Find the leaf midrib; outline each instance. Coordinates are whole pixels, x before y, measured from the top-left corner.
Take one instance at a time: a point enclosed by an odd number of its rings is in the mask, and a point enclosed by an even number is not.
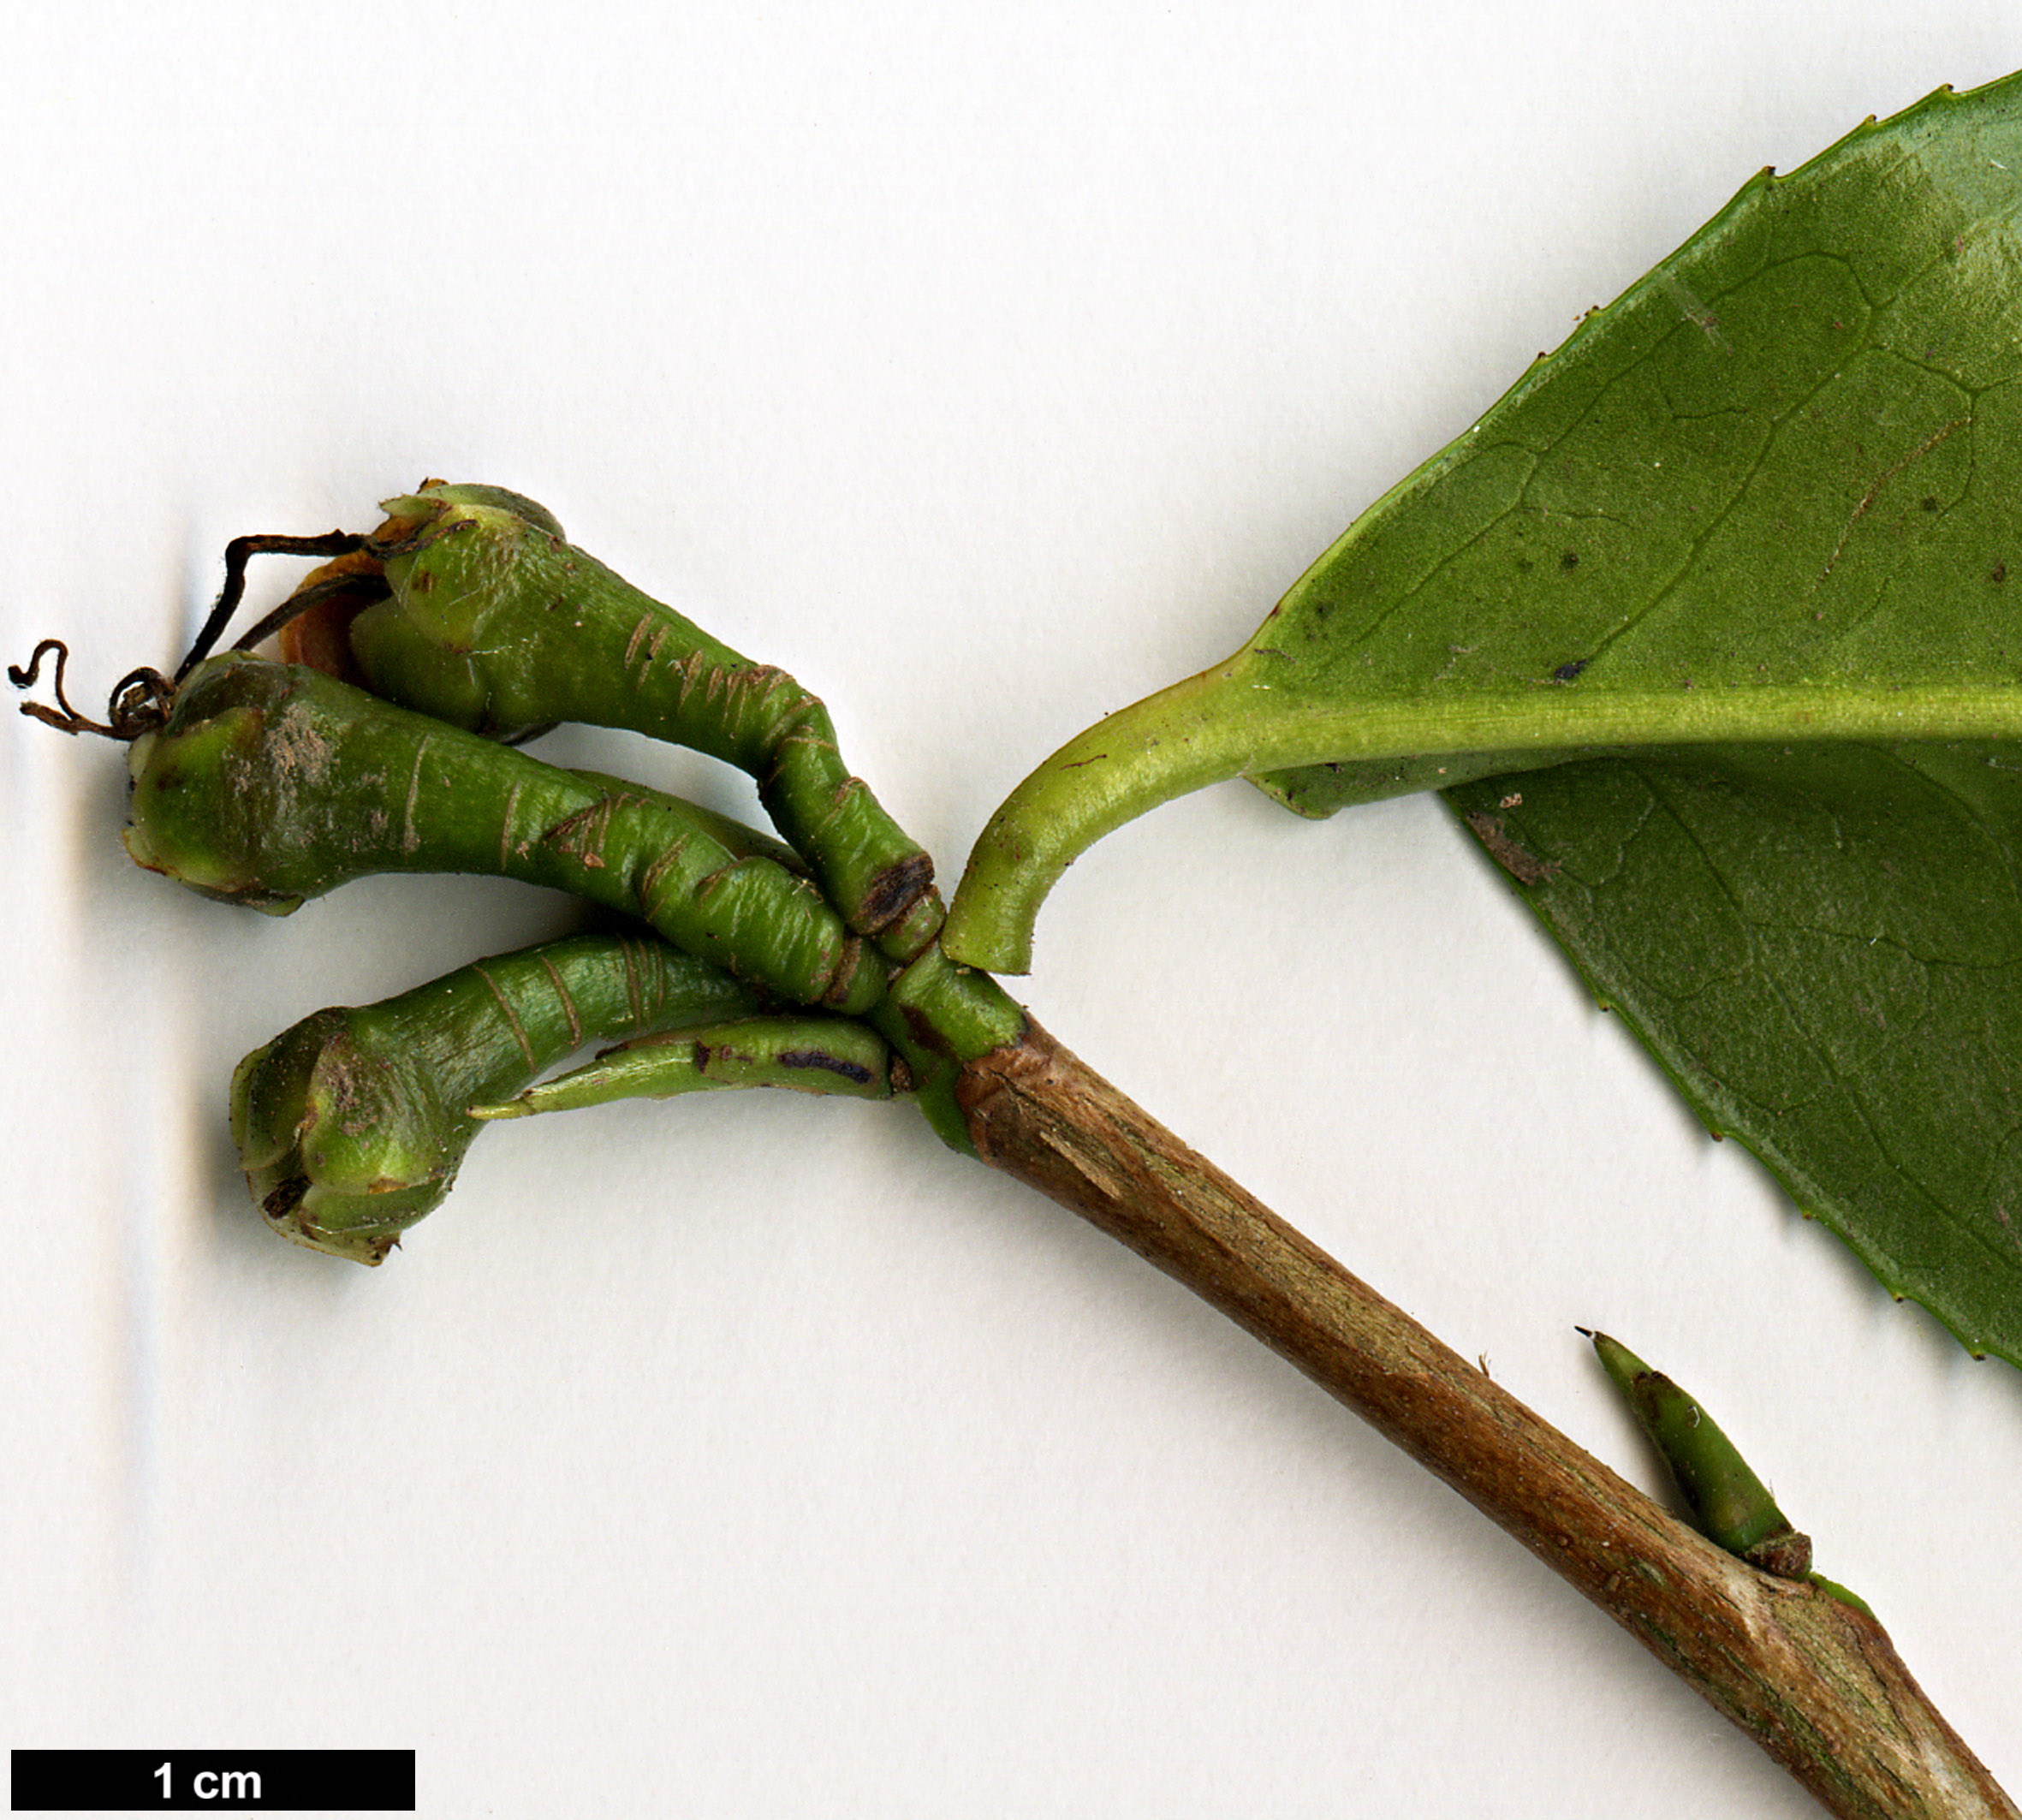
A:
[[[963,883],[971,913],[951,929],[955,958],[1013,972],[1029,965],[1029,930],[1038,904],[1073,859],[1097,840],[1159,803],[1225,780],[1316,765],[1493,753],[1501,771],[1661,746],[1826,741],[2022,740],[2022,681],[1987,684],[1734,683],[1654,688],[1537,679],[1517,689],[1471,686],[1447,695],[1276,699],[1272,671],[1294,660],[1267,647],[1253,649],[1116,713],[1062,746],[1011,794],[979,838]]]

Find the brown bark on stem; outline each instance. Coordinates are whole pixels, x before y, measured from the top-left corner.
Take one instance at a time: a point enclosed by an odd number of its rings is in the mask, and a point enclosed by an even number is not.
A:
[[[1930,1704],[1874,1620],[1811,1585],[1768,1577],[1700,1537],[1595,1460],[1366,1286],[1033,1026],[1023,1040],[966,1065],[958,1091],[979,1155],[1108,1231],[1230,1317],[1445,1480],[1616,1620],[1748,1733],[1837,1816],[2019,1818],[2017,1808]]]

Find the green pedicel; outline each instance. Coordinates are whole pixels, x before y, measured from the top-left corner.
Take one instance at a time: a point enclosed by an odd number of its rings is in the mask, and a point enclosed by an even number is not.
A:
[[[708,964],[647,937],[582,935],[476,963],[403,995],[364,1008],[330,1008],[311,1015],[243,1059],[233,1077],[232,1129],[249,1186],[270,1226],[298,1243],[370,1264],[380,1262],[405,1230],[442,1201],[480,1123],[467,1109],[518,1091],[554,1062],[590,1042],[751,1011],[758,1003],[751,990]]]
[[[782,1087],[810,1093],[883,1099],[893,1096],[889,1046],[868,1027],[842,1018],[752,1018],[654,1033],[623,1044],[580,1068],[505,1100],[471,1105],[473,1118],[499,1119],[580,1109],[633,1097],[665,1098],[688,1092],[726,1088]]]
[[[168,725],[134,741],[129,757],[135,785],[126,842],[135,860],[207,894],[281,913],[350,879],[380,872],[448,871],[494,874],[563,890],[645,919],[669,942],[791,999],[853,1014],[868,1010],[884,993],[884,969],[809,884],[778,863],[766,838],[657,792],[551,767],[511,749],[389,705],[314,671],[231,653],[204,663],[180,687]]]
[[[562,721],[621,727],[687,746],[740,767],[758,780],[764,806],[791,844],[806,856],[844,920],[897,961],[912,960],[937,933],[943,915],[929,858],[841,763],[834,726],[822,702],[782,670],[752,662],[565,541],[550,514],[503,489],[437,484],[385,503],[396,538],[383,565],[390,598],[365,609],[350,626],[350,652],[377,693],[471,730],[508,738]]]

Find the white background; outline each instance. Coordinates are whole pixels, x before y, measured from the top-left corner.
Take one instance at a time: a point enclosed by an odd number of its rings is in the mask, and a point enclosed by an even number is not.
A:
[[[1501,1534],[1276,1359],[1093,1230],[940,1147],[907,1110],[770,1095],[614,1109],[486,1134],[449,1204],[373,1273],[282,1244],[247,1204],[222,1111],[236,1057],[317,1005],[371,999],[567,923],[562,901],[490,881],[370,882],[276,922],[198,900],[122,858],[121,754],[9,717],[0,740],[8,1264],[0,1279],[0,1743],[15,1746],[414,1746],[425,1814],[1799,1817],[1810,1801],[1743,1738]],[[954,874],[987,814],[1027,768],[1094,717],[1226,653],[1347,520],[1769,164],[1793,168],[1870,113],[2022,65],[2008,1],[1295,6],[134,7],[31,1],[11,10],[0,131],[0,491],[7,526],[0,657],[68,635],[78,699],[182,649],[234,533],[371,526],[376,500],[435,473],[525,490],[608,562],[830,699],[850,759]],[[1159,811],[1078,863],[1044,913],[1028,1002],[1065,1042],[1551,1419],[1646,1484],[1652,1471],[1573,1325],[1604,1324],[1706,1397],[1998,1775],[2021,1788],[2022,1373],[1969,1360],[1918,1311],[1894,1306],[1733,1146],[1710,1143],[1434,804],[1412,800],[1305,824],[1236,785]],[[580,736],[550,746],[735,806],[749,798],[699,759]]]

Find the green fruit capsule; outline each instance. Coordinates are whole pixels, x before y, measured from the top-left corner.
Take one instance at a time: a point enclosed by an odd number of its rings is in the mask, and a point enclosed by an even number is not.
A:
[[[859,1014],[884,996],[884,966],[765,837],[669,796],[594,774],[570,772],[376,699],[313,670],[232,653],[203,663],[180,688],[166,725],[134,740],[129,759],[134,783],[126,844],[135,860],[207,894],[281,914],[348,880],[379,872],[450,871],[493,874],[561,889],[644,919],[669,943],[792,1001]]]
[[[1697,1528],[1716,1544],[1765,1572],[1788,1579],[1809,1579],[1812,1544],[1780,1511],[1769,1490],[1718,1426],[1686,1392],[1607,1335],[1584,1329],[1609,1376],[1627,1397],[1641,1427],[1668,1464]]]
[[[378,538],[388,597],[362,610],[349,624],[348,652],[375,693],[470,730],[507,738],[563,721],[628,729],[693,748],[740,767],[758,780],[762,802],[784,836],[812,863],[826,894],[852,929],[901,962],[918,954],[937,931],[943,915],[929,859],[841,762],[834,725],[823,703],[784,671],[747,659],[565,541],[551,514],[503,489],[430,483],[417,493],[384,503],[393,517]]]
[[[362,1008],[329,1008],[305,1019],[242,1060],[232,1083],[232,1129],[250,1188],[270,1226],[296,1242],[368,1264],[380,1263],[403,1231],[442,1202],[480,1124],[469,1106],[517,1092],[547,1067],[590,1042],[751,1011],[757,1004],[752,990],[718,969],[650,938],[582,935],[479,961],[399,996]]]

